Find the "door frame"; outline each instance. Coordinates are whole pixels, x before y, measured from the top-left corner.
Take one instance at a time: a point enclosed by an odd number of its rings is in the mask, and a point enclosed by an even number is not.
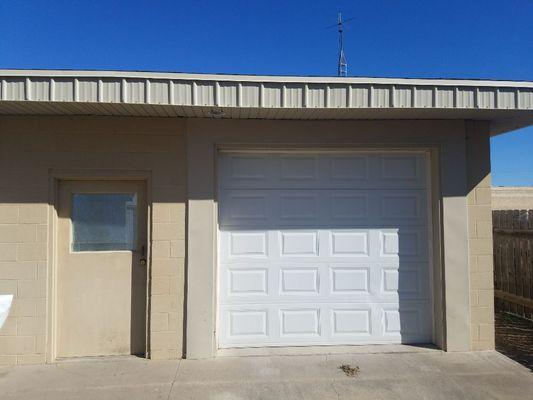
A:
[[[447,191],[457,189],[449,183],[450,175],[442,166],[443,161],[455,157],[460,158],[462,153],[456,154],[448,151],[455,145],[456,138],[452,138],[452,143],[435,141],[395,142],[359,142],[338,140],[328,143],[319,143],[311,138],[309,142],[297,143],[292,142],[284,143],[281,139],[267,143],[255,142],[251,143],[232,138],[218,138],[215,134],[192,136],[188,146],[188,166],[189,188],[188,201],[187,262],[188,276],[187,281],[186,342],[186,358],[197,359],[215,357],[218,352],[216,341],[217,289],[217,273],[218,267],[217,252],[218,207],[216,195],[218,186],[217,160],[220,151],[249,152],[281,152],[304,151],[311,152],[332,151],[429,151],[429,175],[431,179],[431,207],[433,230],[430,240],[433,252],[433,305],[434,317],[433,341],[438,348],[448,350],[448,313],[446,305],[445,264],[446,252],[443,238],[446,228],[450,229],[450,219],[449,210],[466,211],[466,202],[457,209],[457,204],[444,201],[442,179],[447,178]],[[453,239],[447,243],[446,248],[458,241],[464,244],[462,233],[466,242],[466,230],[462,231],[462,225]],[[464,269],[464,273],[456,274],[455,280],[461,279],[469,272]],[[190,168],[198,163],[203,163],[204,169]],[[456,301],[459,305],[468,300],[467,296]],[[468,257],[465,251],[462,261],[467,262]],[[457,186],[462,181],[458,179],[452,183]],[[468,321],[461,321],[467,327]],[[455,269],[462,266],[460,261]],[[459,246],[458,252],[462,251],[463,247]],[[468,307],[468,302],[463,304]]]
[[[147,231],[146,238],[146,257],[147,261],[146,270],[146,321],[145,334],[146,332],[145,358],[150,358],[150,329],[151,323],[150,319],[151,297],[151,251],[152,211],[152,174],[149,170],[63,169],[49,169],[48,230],[48,258],[46,263],[47,267],[47,295],[46,342],[45,347],[46,363],[58,362],[57,353],[58,314],[57,309],[59,300],[57,291],[58,283],[58,257],[57,253],[58,239],[58,228],[59,186],[62,181],[137,181],[145,183],[146,197],[146,227]]]

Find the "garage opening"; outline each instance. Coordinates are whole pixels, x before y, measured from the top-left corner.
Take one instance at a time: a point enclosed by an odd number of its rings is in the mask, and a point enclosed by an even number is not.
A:
[[[433,315],[431,283],[431,231],[429,154],[423,151],[366,151],[362,152],[223,153],[219,154],[219,216],[218,319],[217,336],[219,348],[244,347],[331,345],[398,343],[420,344],[432,342]]]

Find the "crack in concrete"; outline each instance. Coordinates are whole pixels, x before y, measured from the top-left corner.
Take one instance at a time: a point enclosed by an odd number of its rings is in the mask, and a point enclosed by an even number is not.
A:
[[[331,386],[334,391],[336,395],[338,400],[340,400],[340,394],[335,386],[335,379],[333,379],[332,383],[331,381]]]
[[[178,375],[182,360],[178,360],[178,361],[175,373],[171,383],[167,398],[167,400],[169,400],[175,383],[176,383]]]

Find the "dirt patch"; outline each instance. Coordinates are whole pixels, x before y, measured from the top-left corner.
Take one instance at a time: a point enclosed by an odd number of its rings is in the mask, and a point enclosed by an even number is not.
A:
[[[338,368],[344,372],[347,376],[352,377],[356,376],[359,372],[360,370],[358,366],[353,367],[349,364],[342,364],[342,365],[338,367]]]
[[[533,321],[531,321],[502,312],[496,312],[495,317],[496,349],[503,354],[525,366],[533,372]]]

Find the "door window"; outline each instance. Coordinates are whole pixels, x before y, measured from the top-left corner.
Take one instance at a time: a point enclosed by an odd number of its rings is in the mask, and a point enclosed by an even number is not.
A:
[[[73,252],[88,251],[109,251],[134,250],[136,240],[137,198],[135,193],[73,193],[72,198],[72,243],[71,248]]]

